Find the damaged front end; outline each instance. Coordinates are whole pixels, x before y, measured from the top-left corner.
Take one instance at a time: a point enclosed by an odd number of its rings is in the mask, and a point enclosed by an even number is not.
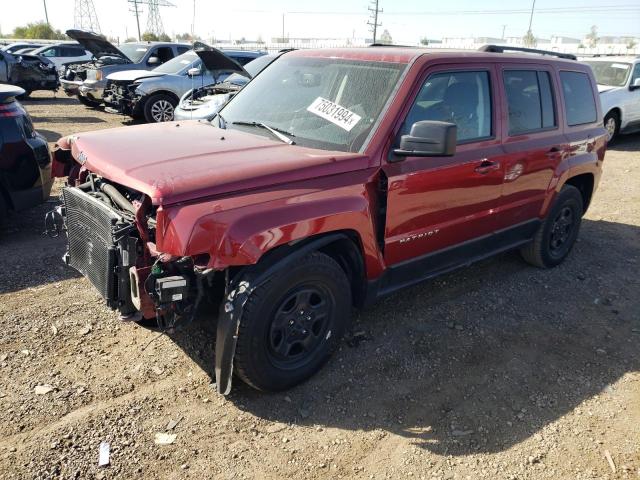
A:
[[[149,196],[110,181],[85,169],[72,160],[70,150],[58,147],[54,152],[53,172],[55,176],[69,175],[68,184],[62,189],[62,205],[46,215],[46,230],[53,237],[65,232],[67,239],[67,251],[63,258],[66,264],[83,274],[101,294],[110,308],[119,311],[122,319],[135,321],[155,318],[161,330],[171,330],[182,319],[191,320],[202,298],[203,284],[209,272],[195,265],[192,257],[176,257],[159,253],[155,248],[157,207],[152,206]]]
[[[128,80],[113,80],[109,79],[104,91],[103,100],[106,106],[105,110],[111,113],[117,113],[130,116],[136,116],[141,114],[139,106],[141,95],[136,91],[139,83]]]
[[[27,92],[38,90],[57,90],[59,86],[58,76],[54,64],[48,61],[43,60],[38,57],[29,55],[15,55],[4,52],[0,52],[1,60],[3,60],[6,66],[6,72],[0,71],[0,82],[12,84],[21,87]],[[2,73],[6,74],[6,79],[1,77],[3,77]]]

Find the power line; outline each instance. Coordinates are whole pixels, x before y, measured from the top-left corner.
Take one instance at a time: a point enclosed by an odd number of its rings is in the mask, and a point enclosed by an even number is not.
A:
[[[82,29],[100,33],[100,27],[93,2],[93,0],[75,0],[74,17],[74,28]]]

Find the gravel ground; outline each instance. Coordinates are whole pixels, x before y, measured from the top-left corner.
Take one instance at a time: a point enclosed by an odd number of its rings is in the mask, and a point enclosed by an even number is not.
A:
[[[607,153],[601,186],[584,221],[579,242],[565,264],[546,272],[525,265],[515,253],[508,253],[399,293],[356,315],[353,336],[319,374],[305,384],[282,394],[261,394],[237,382],[229,398],[218,397],[213,387],[213,317],[205,315],[170,337],[135,324],[119,322],[86,280],[61,265],[64,240],[42,237],[42,215],[58,201],[55,197],[43,206],[13,217],[0,237],[3,255],[0,277],[0,478],[129,478],[206,479],[275,478],[576,479],[640,479],[640,135],[625,137]],[[63,134],[122,125],[126,120],[44,93],[25,103],[38,129],[52,142]],[[98,467],[99,443],[110,443],[110,466]],[[170,434],[168,445],[155,444],[156,434]]]

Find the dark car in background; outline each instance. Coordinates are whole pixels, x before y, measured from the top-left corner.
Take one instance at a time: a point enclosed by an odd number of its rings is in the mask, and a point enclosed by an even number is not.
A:
[[[0,224],[2,224],[9,211],[17,211],[32,207],[45,201],[48,197],[52,186],[51,169],[51,158],[47,140],[35,131],[30,117],[16,98],[26,93],[22,88],[12,85],[0,85]]]
[[[28,96],[32,91],[39,90],[51,90],[56,91],[60,86],[55,65],[50,60],[32,55],[17,55],[4,51],[0,51],[0,84],[4,83],[18,86],[24,90],[23,96]]]
[[[66,94],[70,96],[77,96],[78,100],[85,105],[94,107],[101,104],[107,76],[112,73],[124,70],[150,70],[188,51],[192,46],[184,44],[167,42],[137,42],[125,43],[117,47],[107,40],[104,36],[91,32],[80,30],[69,30],[65,33],[93,54],[94,59],[87,61],[66,63],[60,70],[60,82]]]

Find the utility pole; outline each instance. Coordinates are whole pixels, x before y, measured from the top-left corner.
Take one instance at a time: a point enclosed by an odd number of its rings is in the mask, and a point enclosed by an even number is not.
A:
[[[139,17],[140,13],[139,0],[129,0],[129,2],[133,4],[133,13],[135,14],[138,36],[138,41],[141,41],[141,35]]]
[[[192,41],[195,39],[195,27],[196,7],[196,0],[193,0],[193,16],[191,33]]]
[[[370,13],[371,20],[366,23],[371,27],[373,35],[373,43],[376,43],[377,35],[377,28],[383,24],[378,23],[378,14],[383,12],[383,9],[378,9],[378,0],[372,0],[371,3],[375,8],[369,7],[368,6],[368,10],[372,13]]]
[[[532,5],[531,11],[529,24],[528,31],[531,32],[533,15],[534,13],[535,4],[535,0],[533,0]]]
[[[45,15],[45,17],[47,25],[49,25],[49,22],[47,9],[46,0],[43,0]]]
[[[282,43],[285,43],[285,12],[283,12],[282,15]]]
[[[505,38],[505,30],[507,25],[503,24],[502,27],[502,34],[501,39],[504,40]]]

